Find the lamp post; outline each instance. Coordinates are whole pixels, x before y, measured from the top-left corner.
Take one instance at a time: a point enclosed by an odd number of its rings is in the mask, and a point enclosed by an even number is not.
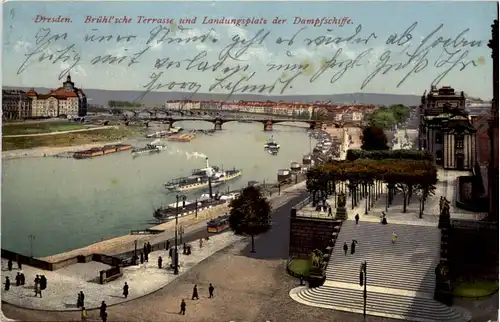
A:
[[[174,249],[173,253],[174,259],[173,266],[174,264],[174,274],[177,275],[179,274],[178,265],[178,219],[179,211],[178,204],[181,197],[182,196],[176,195],[176,204],[175,223],[175,234]]]
[[[33,258],[33,240],[35,239],[35,235],[30,234],[29,236],[30,240],[30,257]]]
[[[360,273],[360,285],[364,287],[363,294],[363,313],[364,321],[366,318],[366,314],[367,294],[367,262],[365,261],[361,264]]]
[[[137,248],[138,240],[134,240],[134,252],[133,265],[136,265],[137,263]]]

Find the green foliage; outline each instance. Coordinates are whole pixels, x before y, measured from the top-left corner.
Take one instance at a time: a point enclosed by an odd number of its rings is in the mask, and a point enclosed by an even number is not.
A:
[[[121,107],[125,107],[132,108],[144,106],[142,105],[144,104],[132,102],[126,101],[108,100],[108,105],[110,108]]]
[[[380,150],[368,151],[357,149],[349,149],[347,152],[346,159],[349,161],[353,161],[359,159],[364,159],[381,160],[385,159],[414,160],[422,160],[433,161],[432,156],[428,151],[412,150],[401,149],[399,150]]]
[[[361,149],[366,150],[389,150],[388,141],[386,136],[382,128],[377,127],[373,126],[369,126],[364,128],[362,134],[362,144]]]
[[[243,189],[240,195],[230,203],[231,210],[230,211],[229,223],[230,227],[236,235],[240,235],[255,236],[267,232],[271,227],[271,206],[268,200],[264,197],[259,189],[252,186],[250,186]]]
[[[409,117],[410,112],[408,107],[401,104],[396,104],[389,107],[381,106],[370,115],[369,120],[369,125],[377,127],[383,129],[390,129],[394,126],[403,122]]]

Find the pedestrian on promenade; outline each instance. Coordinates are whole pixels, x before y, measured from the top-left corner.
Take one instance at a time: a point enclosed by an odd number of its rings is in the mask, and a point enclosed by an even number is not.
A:
[[[148,254],[150,254],[152,251],[152,244],[151,246],[150,242],[147,243]]]
[[[203,240],[201,237],[199,240],[199,248],[201,249],[203,245]]]
[[[11,259],[9,259],[8,262],[8,270],[11,271],[12,271],[12,266],[13,264]]]
[[[129,293],[129,287],[126,281],[123,287],[123,294],[125,298],[127,298]]]
[[[213,298],[214,296],[214,288],[212,284],[210,282],[209,287],[209,298]]]
[[[8,276],[6,276],[5,286],[4,290],[7,291],[9,291],[10,287],[10,280]]]
[[[102,301],[100,308],[100,315],[101,319],[103,319],[104,322],[104,317],[102,317],[106,314],[107,306],[105,302],[106,301]]]
[[[180,313],[178,314],[185,315],[186,311],[186,304],[183,298],[180,305]]]
[[[158,268],[161,269],[162,267],[162,258],[160,255],[158,258]]]
[[[39,281],[35,283],[35,289],[34,287],[35,294],[35,298],[39,293],[41,299],[42,297],[42,293],[40,283]]]
[[[19,256],[18,255],[17,260],[18,270],[21,270],[22,268],[22,264]]]
[[[395,244],[397,240],[398,236],[395,232],[396,231],[393,231],[392,236],[392,243]]]
[[[84,306],[83,308],[82,306],[81,311],[81,321],[86,321],[87,319],[87,312]]]
[[[36,275],[35,280],[34,278],[34,283],[37,284],[38,284],[40,280],[39,275]]]
[[[85,296],[83,292],[84,291],[80,291],[80,293],[78,295],[78,300],[76,301],[79,301],[79,306],[77,303],[77,307],[84,307],[84,304]]]
[[[20,276],[21,285],[25,285],[25,277],[24,273],[21,273]]]
[[[20,286],[21,282],[21,277],[19,272],[17,272],[17,274],[15,278],[16,282],[16,286]]]
[[[168,239],[166,242],[166,250],[169,250],[170,248],[170,242]]]
[[[357,242],[357,240],[352,240],[351,247],[351,255],[355,253],[355,249]]]
[[[47,286],[47,280],[45,276],[43,275],[41,275],[40,280],[40,288],[41,290],[45,290]]]
[[[148,244],[144,243],[143,248],[143,253],[146,254],[147,252],[147,245]]]
[[[102,322],[106,322],[107,320],[108,315],[107,312],[104,312],[102,316],[101,315],[102,321]]]
[[[344,242],[343,248],[345,256],[347,255],[348,250],[348,246],[346,242]]]
[[[359,222],[359,218],[360,220],[359,214],[356,214],[355,219],[356,226]]]
[[[169,258],[172,258],[173,250],[173,248],[170,248],[169,251]]]
[[[194,285],[193,290],[192,296],[192,300],[199,299],[197,287],[197,285]]]
[[[328,208],[328,216],[330,217],[334,216],[332,214],[332,208],[330,205]]]
[[[144,262],[144,256],[142,251],[140,254],[140,261],[142,265]]]
[[[146,252],[144,257],[144,261],[147,262],[148,262],[148,252]]]

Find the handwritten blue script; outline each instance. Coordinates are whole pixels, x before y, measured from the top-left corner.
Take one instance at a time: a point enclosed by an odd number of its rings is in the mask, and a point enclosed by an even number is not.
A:
[[[353,17],[321,17],[316,19],[300,17],[257,17],[241,19],[207,16],[151,18],[145,16],[119,15],[51,17],[52,21],[59,19],[62,23],[58,24],[33,14],[32,33],[23,35],[26,45],[22,51],[22,58],[16,66],[16,75],[28,75],[37,71],[40,67],[56,69],[58,78],[63,79],[67,74],[84,70],[86,75],[96,73],[126,77],[142,88],[143,94],[136,99],[143,100],[151,91],[183,91],[191,95],[198,93],[224,93],[230,96],[240,93],[275,95],[303,92],[320,86],[334,92],[346,82],[360,90],[370,90],[382,82],[386,89],[402,87],[416,79],[434,85],[441,83],[457,73],[477,69],[481,64],[477,58],[483,55],[487,41],[478,38],[476,32],[465,26],[459,28],[439,22],[432,24],[414,21],[383,31]],[[83,23],[84,31],[75,33],[66,30],[64,21]]]

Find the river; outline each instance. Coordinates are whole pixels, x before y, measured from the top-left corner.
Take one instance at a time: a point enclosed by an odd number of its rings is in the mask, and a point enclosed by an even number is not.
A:
[[[1,234],[2,248],[30,255],[30,235],[34,235],[32,251],[34,257],[43,257],[82,247],[109,238],[126,234],[135,229],[151,227],[153,208],[175,202],[175,194],[168,194],[163,184],[173,178],[189,175],[192,169],[204,167],[206,155],[212,165],[219,165],[227,169],[234,167],[243,169],[243,176],[228,183],[231,190],[243,187],[251,180],[276,182],[278,168],[289,168],[291,161],[301,162],[303,155],[309,153],[310,145],[314,146],[316,142],[308,137],[306,131],[308,127],[305,123],[299,126],[275,125],[272,134],[282,148],[276,157],[264,152],[263,146],[270,135],[260,123],[241,123],[231,122],[223,125],[223,130],[212,135],[200,135],[190,143],[166,142],[168,149],[158,154],[146,155],[132,158],[129,151],[92,159],[81,160],[47,157],[4,160],[2,168],[2,189]],[[213,129],[213,124],[206,122],[179,122],[175,124],[184,128]],[[201,192],[195,191],[186,194],[189,200],[197,197]],[[130,141],[141,146],[147,144],[148,140]],[[222,191],[228,189],[228,185],[215,188]]]

